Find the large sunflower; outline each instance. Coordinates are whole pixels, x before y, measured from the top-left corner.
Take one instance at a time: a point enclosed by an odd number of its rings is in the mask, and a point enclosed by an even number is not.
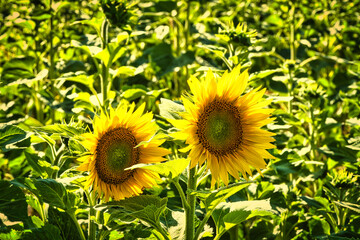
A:
[[[170,121],[181,131],[174,135],[185,140],[189,145],[185,150],[191,150],[189,154],[192,169],[197,164],[202,165],[206,160],[208,168],[212,174],[212,185],[221,179],[227,186],[228,182],[228,173],[239,180],[239,171],[247,179],[247,174],[252,175],[251,166],[260,172],[260,168],[265,168],[266,164],[263,158],[274,158],[266,149],[275,148],[270,142],[275,141],[271,136],[276,135],[260,128],[274,120],[269,116],[273,110],[262,108],[269,104],[271,100],[260,101],[266,89],[260,90],[256,89],[242,95],[246,87],[249,76],[247,70],[240,74],[240,65],[230,72],[225,72],[221,78],[216,79],[211,70],[208,71],[205,80],[199,81],[196,77],[191,77],[188,82],[192,95],[183,96],[182,99],[186,112],[182,115],[184,119],[180,120]]]
[[[136,164],[160,162],[164,160],[163,156],[170,152],[166,149],[159,147],[164,141],[153,137],[156,131],[156,124],[152,121],[153,113],[148,113],[142,114],[146,104],[141,105],[135,112],[133,103],[128,110],[128,106],[122,106],[115,110],[111,109],[108,117],[104,113],[99,117],[95,117],[93,123],[94,133],[85,133],[83,144],[91,153],[78,159],[83,163],[77,169],[81,171],[89,171],[90,173],[85,187],[93,186],[93,190],[97,191],[99,195],[104,197],[107,202],[110,197],[117,200],[141,194],[143,188],[151,187],[156,184],[156,180],[160,177],[155,173],[144,169],[138,168],[131,170],[124,170]],[[145,141],[149,141],[144,144],[138,144]]]

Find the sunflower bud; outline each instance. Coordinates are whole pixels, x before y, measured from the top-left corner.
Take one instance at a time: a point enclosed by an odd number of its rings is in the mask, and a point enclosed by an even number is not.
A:
[[[129,26],[133,24],[134,22],[135,16],[133,7],[135,4],[134,2],[130,2],[125,0],[101,0],[101,5],[106,17],[113,26],[116,26],[123,29],[129,29]]]
[[[229,28],[222,30],[220,30],[218,35],[217,36],[234,45],[235,46],[248,47],[252,45],[252,39],[256,37],[257,34],[255,30],[251,31],[247,31],[247,25],[245,24],[239,24],[235,29],[233,24],[233,22]]]
[[[352,188],[354,184],[355,184],[357,180],[357,176],[355,175],[354,177],[353,173],[349,172],[348,173],[345,169],[341,169],[341,170],[337,172],[333,172],[330,176],[332,180],[331,179],[331,184],[335,187],[337,188],[348,189]]]

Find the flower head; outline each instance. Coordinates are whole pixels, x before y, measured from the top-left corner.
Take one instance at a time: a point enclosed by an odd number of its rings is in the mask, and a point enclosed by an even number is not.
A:
[[[269,104],[271,100],[260,101],[266,89],[258,91],[258,89],[254,90],[242,95],[247,85],[248,75],[247,70],[240,74],[240,65],[230,72],[225,72],[221,79],[216,79],[211,70],[208,71],[205,80],[201,81],[192,76],[188,82],[193,96],[184,96],[182,98],[186,111],[183,115],[184,119],[180,120],[170,121],[181,131],[176,135],[186,140],[188,145],[187,150],[191,150],[189,154],[191,161],[191,168],[197,164],[202,165],[205,161],[212,174],[212,185],[221,179],[227,186],[228,182],[228,173],[239,180],[239,171],[247,179],[247,174],[252,175],[252,172],[249,166],[254,166],[260,173],[260,168],[265,168],[266,164],[263,158],[275,158],[265,150],[276,147],[269,142],[275,141],[271,136],[276,135],[260,128],[274,120],[269,117],[272,111],[271,109],[264,109],[263,107]]]
[[[160,162],[164,160],[163,156],[171,153],[166,149],[159,147],[164,141],[153,137],[156,131],[156,124],[152,120],[152,113],[148,113],[142,114],[146,104],[142,105],[134,112],[135,105],[133,103],[128,110],[126,106],[121,106],[116,110],[110,109],[109,117],[103,114],[99,117],[95,117],[93,123],[94,133],[87,133],[83,135],[84,137],[83,145],[89,150],[90,154],[79,158],[82,163],[77,169],[81,171],[89,171],[90,173],[86,184],[86,188],[90,186],[108,201],[110,197],[117,200],[141,194],[143,189],[151,187],[156,184],[156,180],[160,177],[155,173],[148,170],[138,168],[130,170],[126,169],[136,164]],[[147,140],[146,144],[138,144]]]

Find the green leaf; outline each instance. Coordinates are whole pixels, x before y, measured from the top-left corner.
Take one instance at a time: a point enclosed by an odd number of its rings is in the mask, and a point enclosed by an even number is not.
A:
[[[25,139],[26,137],[26,132],[23,130],[17,127],[12,125],[8,125],[1,129],[0,130],[0,148],[4,150],[6,145],[13,144],[21,141]]]
[[[63,78],[58,79],[58,80],[65,79],[67,81],[71,81],[75,82],[80,83],[86,86],[91,90],[93,89],[94,79],[94,75],[86,76],[88,75],[81,74],[81,75],[69,77]]]
[[[272,209],[269,198],[266,200],[262,200],[244,201],[225,203],[221,203],[217,206],[212,215],[217,228],[217,233],[222,235],[225,232],[231,228],[241,223],[246,220],[256,216],[271,216],[276,212]]]
[[[270,88],[278,92],[283,93],[287,93],[288,91],[287,87],[283,82],[277,81],[270,81]]]
[[[46,69],[44,69],[38,73],[35,77],[36,78],[28,79],[20,79],[9,84],[7,85],[9,86],[14,85],[25,84],[29,86],[30,87],[32,83],[38,81],[42,80],[47,77],[48,73],[48,70]]]
[[[104,65],[107,67],[109,63],[110,55],[110,53],[108,49],[107,48],[100,51],[96,54],[93,56],[96,58],[102,61],[103,61]]]
[[[35,182],[35,185],[41,196],[42,200],[52,206],[60,208],[64,210],[73,210],[75,207],[76,199],[77,201],[75,194],[66,191],[65,187],[60,183],[56,181],[53,179],[40,179]]]
[[[21,239],[22,234],[23,233],[14,229],[10,229],[12,230],[8,233],[0,233],[0,239],[5,240],[17,240]]]
[[[8,219],[10,221],[25,221],[28,219],[27,208],[26,198],[25,195],[19,187],[7,181],[0,180],[0,212],[4,214]]]
[[[146,94],[146,95],[155,97],[156,98],[162,93],[168,90],[167,88],[163,89],[148,91]]]
[[[97,32],[100,37],[101,31],[101,26],[103,22],[105,16],[102,13],[101,17],[93,17],[89,20],[83,20],[74,22],[73,24],[85,24],[93,27]]]
[[[166,176],[170,178],[174,178],[183,172],[189,164],[190,160],[189,158],[185,159],[186,158],[181,158],[173,160],[167,161],[163,163],[151,164],[137,164],[129,168],[126,169],[128,170],[138,168],[150,170],[162,175]]]
[[[159,104],[160,114],[161,116],[168,119],[181,119],[180,115],[178,114],[185,111],[185,109],[183,105],[172,101],[164,98],[162,98],[160,99],[161,103]]]
[[[281,68],[276,68],[278,69],[273,69],[261,71],[253,73],[249,76],[249,81],[251,81],[257,79],[261,79],[271,75],[278,72],[282,72],[284,70]]]
[[[185,238],[184,233],[185,235],[185,213],[182,211],[175,211],[168,209],[167,209],[166,213],[162,219],[161,218],[162,224],[166,226],[166,229],[169,234],[173,240],[181,240]]]
[[[36,154],[31,153],[27,151],[24,152],[24,153],[29,164],[35,172],[36,171],[40,176],[44,176],[45,171],[43,167],[39,165],[39,156]]]
[[[95,46],[82,45],[81,43],[75,40],[71,40],[71,46],[78,48],[84,51],[88,54],[93,57],[98,54],[98,53],[102,51],[102,48]]]
[[[125,91],[121,94],[121,98],[122,97],[128,100],[128,101],[132,101],[142,96],[146,95],[147,92],[145,90],[138,88],[132,88],[134,89],[129,89]]]
[[[1,78],[5,83],[6,84],[19,79],[29,78],[33,78],[34,77],[33,70],[33,66],[35,63],[35,59],[32,57],[27,56],[29,57],[21,57],[12,59],[8,61],[4,64],[3,69],[1,74]]]
[[[45,132],[51,134],[52,134],[56,133],[61,135],[62,136],[70,138],[70,137],[74,137],[79,136],[83,133],[84,133],[84,129],[80,126],[72,126],[68,124],[56,124],[52,125],[49,125],[41,127],[36,127],[35,129],[38,131]]]
[[[338,201],[334,201],[334,203],[342,207],[348,208],[349,209],[358,213],[360,213],[360,205],[348,202],[341,201],[343,202]]]
[[[66,190],[64,186],[61,184],[52,179],[40,179],[35,182],[35,185],[39,192],[41,196],[43,201],[50,204],[52,206],[58,207],[62,209],[65,209],[65,205],[63,199],[66,194]]]
[[[273,14],[270,15],[270,16],[265,19],[265,23],[266,22],[270,24],[275,25],[280,27],[284,25],[284,23],[282,19],[277,15]]]
[[[58,228],[51,224],[47,224],[40,228],[36,228],[29,230],[27,230],[23,236],[22,240],[35,240],[33,239],[40,240],[50,240],[48,239],[55,240],[63,240],[61,237],[60,232]]]
[[[71,217],[66,212],[62,212],[54,208],[50,207],[48,211],[48,219],[49,223],[55,226],[60,230],[60,234],[62,238],[62,239],[66,239],[79,240],[81,239],[80,235]]]
[[[131,216],[142,220],[148,223],[154,227],[159,227],[160,221],[160,217],[163,212],[166,208],[167,198],[162,199],[157,196],[147,195],[141,195],[119,201],[110,202],[100,206],[115,206],[122,207],[124,212]]]
[[[251,182],[239,182],[234,184],[233,184],[223,188],[220,188],[216,190],[209,193],[208,192],[196,191],[195,191],[191,194],[194,194],[198,196],[204,203],[207,211],[210,211],[214,209],[219,204],[224,201],[231,196],[235,194],[239,191],[249,186]]]
[[[115,72],[113,77],[116,77],[120,75],[133,76],[134,76],[136,69],[135,67],[127,66],[122,66],[118,68],[113,72]]]

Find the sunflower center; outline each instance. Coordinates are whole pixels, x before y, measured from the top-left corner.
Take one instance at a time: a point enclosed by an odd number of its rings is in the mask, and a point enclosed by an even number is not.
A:
[[[233,103],[220,99],[216,99],[207,105],[206,105],[199,117],[197,125],[197,134],[199,138],[199,141],[203,146],[206,149],[211,153],[218,157],[233,153],[238,148],[242,141],[242,130],[240,114],[239,109]]]
[[[118,184],[123,182],[133,175],[133,170],[123,170],[126,168],[138,163],[139,159],[140,152],[138,148],[134,148],[137,144],[137,142],[131,131],[125,128],[117,128],[109,131],[104,134],[98,141],[96,149],[96,160],[95,167],[97,171],[99,178],[103,181],[108,184]]]
[[[232,137],[232,133],[234,129],[234,120],[230,114],[226,111],[216,111],[214,112],[213,112],[209,115],[207,124],[206,129],[206,136],[209,140],[210,141],[219,145],[224,145],[224,144],[227,140],[228,139]]]

